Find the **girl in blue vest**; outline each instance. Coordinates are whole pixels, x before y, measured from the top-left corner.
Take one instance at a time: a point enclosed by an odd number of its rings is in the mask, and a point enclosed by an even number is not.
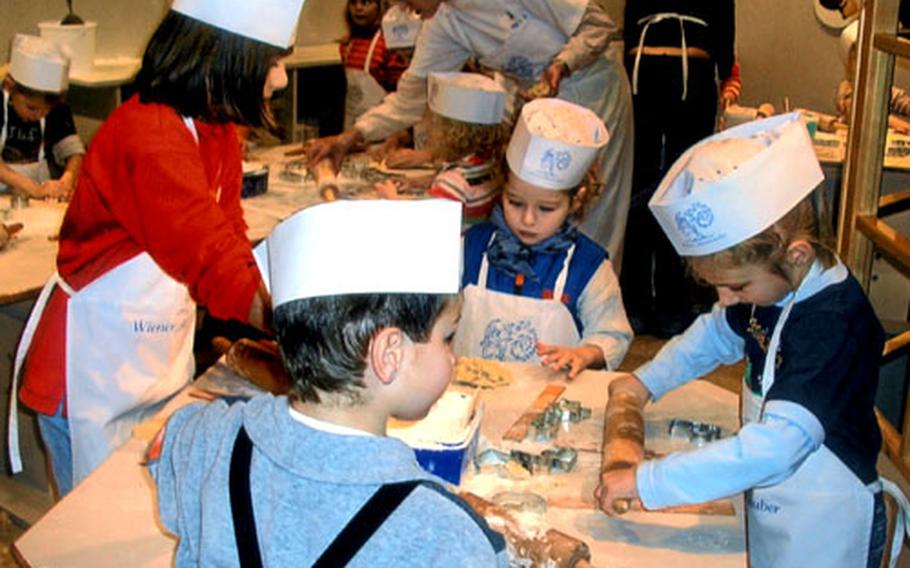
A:
[[[475,226],[465,234],[464,289],[464,309],[455,341],[455,352],[460,355],[507,361],[538,362],[555,370],[565,371],[570,380],[586,368],[616,369],[624,357],[633,335],[623,307],[618,282],[605,249],[579,232],[576,223],[586,202],[596,195],[589,172],[599,150],[606,144],[609,136],[602,121],[588,109],[559,99],[539,99],[525,105],[506,152],[509,171],[501,202],[491,215],[491,222]]]
[[[749,553],[751,566],[798,566],[879,567],[885,540],[885,518],[882,489],[897,489],[879,477],[875,465],[882,441],[874,412],[874,403],[884,332],[860,285],[830,248],[831,225],[822,196],[812,193],[824,178],[805,127],[794,113],[742,125],[702,141],[685,153],[670,170],[648,204],[665,233],[696,276],[716,288],[719,300],[710,313],[701,315],[684,333],[667,343],[652,361],[610,384],[611,394],[623,389],[635,393],[642,405],[720,366],[746,360],[742,401],[743,426],[737,434],[692,450],[603,473],[597,493],[603,510],[615,515],[615,499],[638,498],[649,509],[702,502],[746,492]]]

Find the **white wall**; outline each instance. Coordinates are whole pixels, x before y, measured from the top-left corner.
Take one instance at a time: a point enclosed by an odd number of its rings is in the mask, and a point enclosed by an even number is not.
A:
[[[104,58],[119,56],[140,57],[147,41],[158,22],[164,14],[168,0],[74,0],[74,11],[85,20],[98,22],[96,56]],[[41,21],[59,21],[66,13],[66,2],[62,0],[0,0],[0,62],[8,61],[10,41],[15,33],[38,33],[37,23]],[[344,29],[342,17],[344,2],[340,0],[307,0],[303,9],[297,43],[302,45],[329,42],[341,36]]]
[[[752,106],[768,101],[780,110],[782,98],[788,95],[793,106],[801,106],[832,113],[834,90],[844,71],[837,53],[838,36],[836,31],[827,29],[815,19],[812,0],[739,0],[736,6],[737,22],[736,44],[742,68],[744,87],[742,103]],[[98,57],[129,56],[138,57],[167,4],[167,0],[74,0],[75,11],[84,18],[98,22],[97,53]],[[37,33],[37,21],[60,19],[66,13],[65,0],[0,0],[0,61],[8,60],[9,42],[15,32]],[[343,34],[342,14],[344,0],[307,0],[304,6],[297,44],[328,43]],[[599,0],[620,25],[625,0]],[[910,85],[910,71],[904,65],[897,75],[897,84]]]

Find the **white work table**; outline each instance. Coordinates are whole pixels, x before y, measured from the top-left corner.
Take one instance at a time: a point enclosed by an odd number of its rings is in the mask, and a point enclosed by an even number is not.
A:
[[[0,252],[0,305],[27,299],[35,295],[55,270],[57,247],[56,238],[67,204],[32,200],[26,209],[11,209],[11,197],[3,194],[0,198],[0,221],[7,225],[15,223],[23,223],[23,228]]]
[[[26,209],[12,209],[9,195],[0,195],[0,222],[7,224],[21,222],[25,227],[0,252],[0,305],[35,297],[41,288],[56,268],[57,238],[67,204],[31,199]],[[266,194],[241,200],[245,218],[249,228],[247,235],[254,242],[266,237],[277,223],[300,209],[321,201],[314,181],[284,181],[281,175],[285,162],[301,158],[284,157],[286,151],[301,146],[294,144],[264,149],[254,155],[254,159],[270,166],[269,189]]]
[[[154,486],[142,462],[147,440],[136,436],[114,454],[14,544],[16,553],[26,566],[81,568],[134,566],[153,567],[171,565],[175,540],[163,533],[157,521]],[[742,498],[736,498],[736,516],[713,516],[643,512],[612,519],[592,508],[550,506],[545,516],[551,526],[586,542],[592,551],[592,565],[605,567],[624,566],[746,566]],[[598,482],[602,425],[608,383],[616,374],[587,371],[566,386],[563,398],[580,401],[593,410],[592,417],[556,439],[558,443],[574,445],[581,450],[578,471],[568,474],[539,475],[521,483],[502,480],[496,490],[533,491],[556,502],[561,498],[587,499]],[[737,427],[737,396],[707,382],[697,381],[670,394],[646,410],[648,448],[660,452],[669,450],[667,423],[672,418],[696,419],[721,424],[727,435]],[[496,443],[503,433],[527,408],[548,383],[564,383],[542,368],[509,364],[514,379],[511,385],[483,393],[485,409],[481,430],[483,444]],[[482,495],[494,486],[472,472],[460,487]],[[228,369],[221,362],[202,376],[207,380],[230,377]],[[191,400],[186,391],[168,405],[162,415]]]

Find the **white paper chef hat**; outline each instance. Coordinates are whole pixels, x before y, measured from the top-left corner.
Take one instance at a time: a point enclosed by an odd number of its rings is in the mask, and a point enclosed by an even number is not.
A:
[[[376,200],[339,201],[317,205],[300,211],[277,226],[266,240],[266,250],[257,252],[261,273],[268,275],[273,307],[298,299],[330,295],[368,293],[410,293],[455,294],[459,291],[461,251],[461,204],[452,200],[430,199],[410,201]]]
[[[389,49],[403,49],[413,47],[422,24],[420,17],[417,13],[400,4],[393,4],[383,16],[381,25],[386,45]]]
[[[70,59],[65,49],[54,42],[37,36],[22,34],[16,34],[13,39],[9,73],[14,80],[24,86],[34,90],[51,93],[60,93],[66,90],[68,85],[68,74]]]
[[[219,28],[253,39],[282,48],[290,47],[295,41],[299,15],[305,0],[173,0],[172,10]]]
[[[465,122],[477,124],[499,124],[503,119],[506,93],[502,86],[492,79],[481,74],[471,73],[451,72],[449,73],[431,73],[428,79],[428,105],[431,111],[440,115]]]
[[[680,256],[697,256],[711,254],[727,249],[763,231],[792,209],[822,181],[824,177],[806,128],[801,122],[799,113],[795,112],[751,122],[729,129],[705,139],[688,150],[673,164],[649,202],[649,207]]]
[[[526,182],[546,189],[561,190],[574,188],[580,183],[591,166],[600,148],[608,142],[609,135],[605,126],[599,117],[588,109],[572,103],[552,98],[540,98],[524,105],[507,149],[506,156],[511,172]]]

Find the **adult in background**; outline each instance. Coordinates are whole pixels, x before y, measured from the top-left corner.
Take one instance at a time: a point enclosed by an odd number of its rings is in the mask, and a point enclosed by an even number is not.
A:
[[[459,71],[472,56],[484,67],[498,71],[518,86],[528,98],[538,95],[553,96],[589,108],[603,120],[610,134],[610,140],[598,156],[599,176],[603,189],[581,227],[582,231],[609,251],[615,266],[619,265],[628,206],[632,169],[632,118],[629,86],[620,64],[605,51],[617,32],[615,25],[595,0],[403,0],[424,19],[411,64],[399,80],[398,90],[384,99],[383,103],[360,117],[352,128],[338,135],[320,139],[309,146],[307,154],[311,164],[329,155],[337,164],[356,143],[377,141],[420,121],[427,106],[427,76],[433,72]],[[559,160],[553,160],[553,168],[567,167]]]
[[[43,441],[47,447],[58,494],[64,495],[131,436],[133,426],[188,383],[193,374],[193,338],[197,301],[215,317],[266,327],[270,302],[247,239],[240,201],[242,175],[240,147],[234,125],[275,126],[266,101],[288,82],[283,60],[289,53],[303,0],[176,0],[148,42],[135,83],[137,94],[115,110],[98,131],[84,160],[83,172],[62,224],[56,274],[47,282],[24,330],[16,358],[16,377],[24,360],[22,388],[17,394],[25,405],[36,411]],[[10,440],[15,448],[16,386],[14,382]]]
[[[686,149],[714,132],[718,108],[718,77],[722,80],[732,78],[735,64],[734,41],[735,29],[733,0],[720,0],[713,2],[680,2],[676,0],[628,0],[625,9],[625,63],[632,85],[635,123],[634,170],[626,236],[627,248],[620,273],[624,304],[635,332],[670,337],[684,330],[694,318],[699,304],[710,304],[709,291],[701,291],[687,275],[684,265],[648,210],[647,204],[667,170]],[[724,96],[724,105],[732,99]]]

